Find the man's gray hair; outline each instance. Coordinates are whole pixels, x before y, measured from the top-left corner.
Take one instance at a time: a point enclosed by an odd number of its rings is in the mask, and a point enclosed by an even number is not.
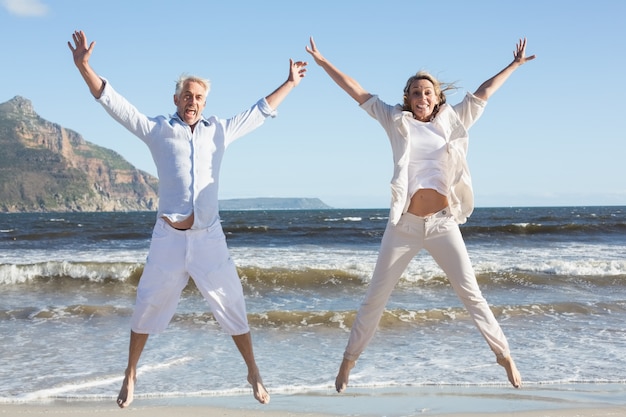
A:
[[[195,82],[200,84],[204,86],[205,90],[205,97],[209,94],[211,85],[209,80],[204,78],[199,77],[186,74],[182,74],[178,79],[176,83],[175,94],[179,98],[185,84],[188,82]]]

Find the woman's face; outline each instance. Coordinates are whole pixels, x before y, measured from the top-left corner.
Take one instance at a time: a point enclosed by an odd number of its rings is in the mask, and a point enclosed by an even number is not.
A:
[[[439,98],[436,93],[435,88],[432,82],[426,79],[416,79],[410,86],[407,95],[407,101],[414,116],[418,121],[426,122],[430,121],[436,106],[439,104]]]

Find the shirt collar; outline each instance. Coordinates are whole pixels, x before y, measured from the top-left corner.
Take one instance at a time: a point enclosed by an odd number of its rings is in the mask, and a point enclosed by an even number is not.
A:
[[[188,126],[188,124],[182,120],[178,114],[179,113],[175,113],[172,115],[170,115],[170,124],[178,123],[179,124],[183,125]],[[202,116],[198,123],[202,123],[206,126],[210,125],[210,122]]]

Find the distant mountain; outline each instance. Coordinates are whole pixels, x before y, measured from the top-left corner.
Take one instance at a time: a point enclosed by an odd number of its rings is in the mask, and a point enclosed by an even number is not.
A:
[[[158,203],[157,187],[158,179],[136,168],[115,152],[86,141],[77,133],[45,120],[35,113],[30,100],[18,96],[0,105],[0,212],[127,211],[143,211],[156,210]]]
[[[327,205],[317,198],[245,198],[243,199],[232,199],[220,200],[219,203],[220,210],[273,210],[318,209],[329,209],[333,208]]]

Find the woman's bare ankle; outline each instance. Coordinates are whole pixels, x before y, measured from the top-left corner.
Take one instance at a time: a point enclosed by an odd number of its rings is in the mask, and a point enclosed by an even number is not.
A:
[[[343,358],[339,371],[336,378],[335,385],[337,392],[340,393],[344,391],[347,387],[349,379],[350,371],[355,367],[356,361]]]

